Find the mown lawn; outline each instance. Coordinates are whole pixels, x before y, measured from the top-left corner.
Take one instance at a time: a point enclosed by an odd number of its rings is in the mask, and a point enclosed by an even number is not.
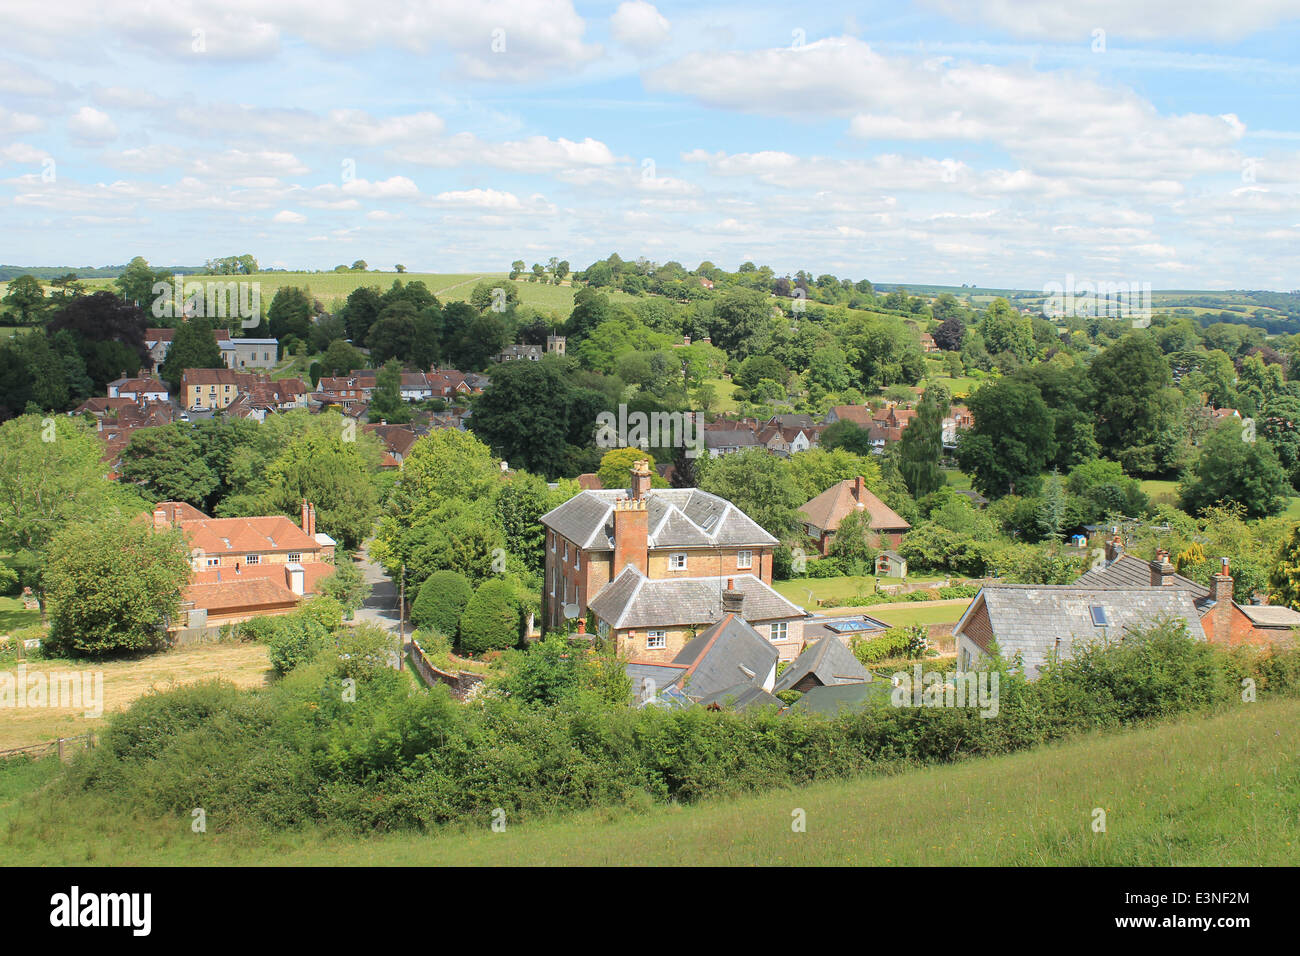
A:
[[[18,865],[644,865],[1293,866],[1300,851],[1300,764],[1296,746],[1300,701],[1288,700],[1243,705],[1229,713],[1085,737],[1019,754],[856,780],[822,783],[735,800],[708,801],[691,807],[614,808],[544,821],[491,830],[489,818],[473,830],[349,837],[314,829],[249,834],[191,833],[190,819],[131,818],[120,809],[92,813],[78,803],[40,809],[39,789],[59,771],[55,760],[0,764],[0,860]],[[795,832],[792,822],[799,813],[806,821],[805,832]]]
[[[842,606],[851,603],[859,593],[873,594],[875,577],[867,575],[847,575],[828,578],[802,578],[774,582],[773,586],[783,597],[811,610],[817,610],[817,601],[821,600],[825,606]],[[945,580],[943,575],[918,575],[908,576],[908,583],[925,583]],[[880,583],[886,587],[899,584],[899,578],[881,578]]]
[[[8,634],[19,629],[35,625],[40,623],[40,612],[35,610],[30,611],[25,609],[21,598],[11,597],[0,597],[0,635]]]

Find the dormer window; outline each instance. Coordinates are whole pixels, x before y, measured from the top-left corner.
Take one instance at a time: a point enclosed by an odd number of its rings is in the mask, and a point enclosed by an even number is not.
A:
[[[687,555],[683,552],[669,554],[669,569],[675,571],[682,571],[687,569]]]

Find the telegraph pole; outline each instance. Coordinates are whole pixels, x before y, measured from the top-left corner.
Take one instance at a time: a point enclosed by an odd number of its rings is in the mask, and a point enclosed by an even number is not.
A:
[[[403,562],[401,569],[399,600],[399,671],[404,670],[404,647],[405,643],[404,632],[405,597],[405,566]]]

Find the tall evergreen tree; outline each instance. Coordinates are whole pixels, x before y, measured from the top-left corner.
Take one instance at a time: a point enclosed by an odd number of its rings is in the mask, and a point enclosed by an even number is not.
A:
[[[899,442],[899,467],[911,495],[918,499],[937,490],[945,484],[940,465],[942,454],[942,423],[946,404],[934,389],[926,389],[916,415],[904,430]]]
[[[176,331],[166,359],[161,369],[161,377],[174,391],[179,389],[185,368],[224,368],[225,364],[215,338],[212,326],[207,318],[196,316],[179,327]]]

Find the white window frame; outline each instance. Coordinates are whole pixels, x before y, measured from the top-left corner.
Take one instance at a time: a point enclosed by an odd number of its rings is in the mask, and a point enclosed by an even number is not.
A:
[[[574,560],[574,570],[580,570],[581,567],[580,563],[581,551],[575,547]]]
[[[747,570],[753,568],[753,550],[741,550],[737,552],[737,568]]]
[[[551,545],[550,549],[552,553],[556,553],[557,549],[557,535],[553,530],[550,534],[551,540]]]
[[[667,634],[666,630],[649,630],[647,633],[647,642],[646,646],[648,650],[659,649],[666,649]]]
[[[219,567],[221,562],[220,556],[205,556],[204,562],[206,567]]]
[[[568,542],[569,541],[565,540],[563,551],[563,559],[566,563],[569,558],[569,551]]]
[[[687,552],[677,552],[669,554],[669,570],[674,571],[682,571],[687,570]]]
[[[260,565],[260,554],[247,554],[245,557],[245,566],[255,566]]]
[[[293,563],[301,563],[302,557],[300,553],[288,553],[287,558],[288,562]]]
[[[774,622],[770,627],[770,638],[771,642],[788,641],[788,622]]]

